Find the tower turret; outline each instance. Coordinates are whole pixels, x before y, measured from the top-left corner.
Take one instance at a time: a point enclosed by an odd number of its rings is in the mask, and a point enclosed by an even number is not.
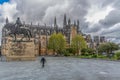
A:
[[[55,28],[57,24],[56,20],[56,16],[54,19],[54,26]]]
[[[79,20],[77,20],[77,33],[79,33]]]
[[[57,20],[55,16],[54,21],[54,29],[57,34],[58,31]]]
[[[66,14],[64,14],[63,26],[65,28],[67,24],[66,18]]]
[[[71,21],[69,17],[68,23],[69,27],[71,25]]]

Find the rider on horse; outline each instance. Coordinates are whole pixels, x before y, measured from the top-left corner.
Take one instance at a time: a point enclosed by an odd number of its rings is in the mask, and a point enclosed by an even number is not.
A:
[[[22,27],[22,24],[19,17],[18,17],[15,24],[13,24],[5,26],[6,29],[11,30],[8,32],[10,33],[8,34],[13,36],[15,41],[17,40],[16,36],[19,35],[23,35],[23,36],[20,41],[24,40],[22,39],[24,38],[29,39],[26,41],[30,40],[31,36],[32,38],[31,32],[28,28],[24,27]]]

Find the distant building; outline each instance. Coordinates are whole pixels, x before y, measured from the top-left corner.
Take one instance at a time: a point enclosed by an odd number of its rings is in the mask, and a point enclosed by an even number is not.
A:
[[[100,36],[100,42],[103,43],[106,41],[105,38],[105,36]]]
[[[93,39],[93,45],[94,47],[92,48],[97,49],[99,45],[106,42],[105,37],[106,36],[94,36]]]

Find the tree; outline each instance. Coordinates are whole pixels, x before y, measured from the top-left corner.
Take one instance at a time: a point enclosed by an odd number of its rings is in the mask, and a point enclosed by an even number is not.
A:
[[[57,44],[56,46],[56,33],[53,33],[50,37],[49,39],[48,46],[49,49],[53,49],[54,55],[55,53]]]
[[[100,53],[104,52],[108,53],[109,51],[108,52],[109,48],[109,45],[106,43],[102,44],[100,44],[98,48],[98,50]]]
[[[50,36],[48,46],[49,49],[53,49],[54,54],[56,53],[54,52],[61,53],[65,48],[66,44],[64,36],[60,33],[56,34],[57,33],[54,33]]]
[[[120,49],[118,48],[120,47],[116,44],[111,42],[109,42],[99,45],[98,51],[101,53],[104,52],[108,53],[107,54],[108,57],[112,52],[112,51]]]
[[[77,55],[79,55],[81,51],[83,48],[87,48],[87,45],[85,39],[80,35],[76,35],[72,40],[71,47],[75,50],[76,50]]]
[[[108,44],[110,49],[110,53],[112,53],[112,51],[120,49],[119,48],[119,46],[117,44],[109,42]]]
[[[61,33],[58,33],[57,36],[57,52],[60,53],[65,49],[66,45],[66,41],[64,37]]]

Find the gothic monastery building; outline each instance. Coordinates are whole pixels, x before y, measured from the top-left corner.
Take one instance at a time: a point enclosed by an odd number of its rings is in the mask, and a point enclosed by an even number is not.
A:
[[[62,33],[64,36],[68,45],[68,47],[71,43],[72,38],[76,35],[78,34],[82,35],[85,39],[87,43],[88,47],[92,48],[96,48],[99,44],[105,42],[105,38],[104,36],[98,37],[100,36],[95,36],[92,40],[91,35],[89,35],[83,34],[80,28],[79,20],[74,21],[74,24],[72,24],[70,19],[67,19],[66,14],[64,14],[63,21],[63,26],[61,27],[60,28],[57,24],[57,20],[55,16],[54,21],[54,26],[47,26],[46,24],[43,26],[39,24],[38,25],[28,24],[22,23],[19,17],[17,19],[15,23],[10,23],[8,18],[6,19],[6,23],[3,28],[2,31],[2,42],[1,40],[2,50],[3,54],[7,54],[5,52],[6,49],[7,51],[7,45],[9,42],[9,37],[13,37],[13,35],[17,36],[13,38],[23,38],[24,41],[25,38],[24,37],[28,37],[29,39],[30,35],[34,40],[35,50],[37,51],[36,54],[37,55],[46,55],[44,54],[48,55],[53,53],[49,51],[48,51],[46,47],[47,47],[48,42],[50,35],[54,33],[54,32],[58,33]],[[25,32],[25,35],[24,36],[22,35],[16,35],[22,32],[20,31],[21,29],[24,34]],[[14,34],[10,36],[10,33]]]

